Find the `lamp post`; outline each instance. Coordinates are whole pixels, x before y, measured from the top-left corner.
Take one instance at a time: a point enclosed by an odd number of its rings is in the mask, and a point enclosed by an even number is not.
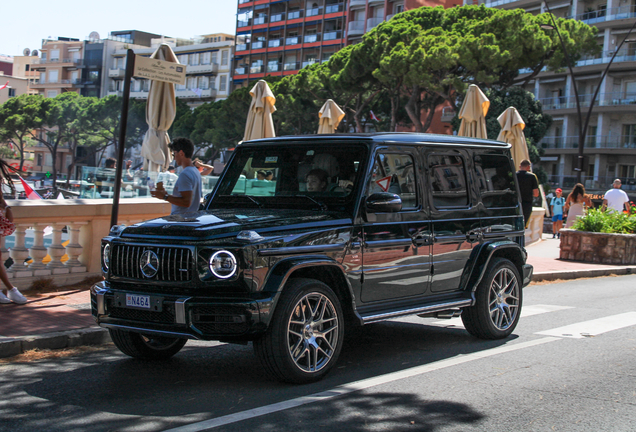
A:
[[[584,146],[588,128],[593,108],[601,86],[618,52],[625,42],[634,42],[628,39],[631,33],[636,26],[636,20],[625,37],[616,48],[610,60],[602,74],[600,81],[590,101],[589,107],[584,120],[581,108],[581,104],[579,96],[574,73],[570,56],[557,25],[553,14],[550,9],[549,4],[545,2],[546,8],[551,18],[552,24],[541,24],[540,27],[547,30],[556,30],[559,39],[562,47],[571,78],[572,87],[574,92],[577,111],[579,131],[578,136],[578,168],[574,168],[577,173],[577,182],[581,184],[584,160]]]

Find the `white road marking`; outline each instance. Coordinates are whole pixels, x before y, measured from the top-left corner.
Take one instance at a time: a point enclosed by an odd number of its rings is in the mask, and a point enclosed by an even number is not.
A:
[[[575,338],[582,338],[595,336],[607,332],[631,326],[636,325],[636,312],[629,312],[621,314],[602,318],[578,323],[562,327],[535,333],[536,334],[560,337]]]
[[[286,410],[292,408],[326,400],[376,386],[442,369],[493,356],[536,346],[559,340],[557,337],[546,337],[521,343],[506,345],[483,351],[464,355],[460,355],[444,360],[395,372],[342,385],[322,392],[256,408],[171,429],[164,432],[198,432]]]

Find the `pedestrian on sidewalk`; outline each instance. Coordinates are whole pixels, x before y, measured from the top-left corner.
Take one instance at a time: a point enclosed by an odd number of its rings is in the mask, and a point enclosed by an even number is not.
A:
[[[164,200],[172,204],[171,215],[181,215],[191,213],[198,211],[201,200],[202,182],[201,175],[193,163],[192,158],[194,151],[194,145],[192,141],[186,138],[175,138],[168,146],[172,153],[176,164],[183,168],[174,186],[172,195],[169,195],[162,185],[158,185],[156,190],[151,191],[151,195],[156,198]]]
[[[622,183],[620,179],[615,179],[613,183],[613,187],[605,193],[603,200],[603,209],[607,208],[611,212],[622,212],[623,210],[630,211],[630,207],[628,195],[624,192],[621,188]]]
[[[6,203],[2,190],[5,182],[15,196],[15,188],[12,180],[9,174],[10,170],[13,171],[10,167],[4,160],[0,159],[0,236],[4,237],[12,234],[15,230],[14,218],[11,207]],[[16,287],[14,287],[8,277],[1,251],[0,252],[0,279],[7,288],[0,291],[0,304],[7,304],[12,302],[18,304],[25,304],[27,300]]]
[[[590,198],[586,194],[584,186],[580,183],[576,183],[572,191],[567,197],[565,205],[565,212],[567,215],[567,220],[565,228],[569,228],[572,227],[578,217],[585,214],[586,208],[592,207],[592,203]]]
[[[532,202],[534,198],[539,196],[538,181],[536,175],[531,172],[531,162],[525,159],[521,161],[519,169],[516,174],[520,191],[520,195],[525,227],[527,228],[532,211]]]
[[[555,192],[556,196],[552,198],[550,205],[551,205],[551,209],[553,226],[553,238],[560,238],[560,230],[563,225],[563,211],[565,204],[565,198],[562,197],[562,188],[557,188]]]

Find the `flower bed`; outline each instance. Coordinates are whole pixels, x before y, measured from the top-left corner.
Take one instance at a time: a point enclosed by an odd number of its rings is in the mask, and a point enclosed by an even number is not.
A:
[[[584,231],[580,231],[572,229],[562,229],[560,243],[560,259],[617,265],[625,265],[636,264],[636,234],[615,234]]]

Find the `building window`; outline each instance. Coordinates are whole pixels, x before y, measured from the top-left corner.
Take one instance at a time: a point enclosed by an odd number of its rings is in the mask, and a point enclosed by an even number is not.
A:
[[[57,96],[57,91],[55,90],[50,90],[48,91],[47,92],[47,98],[53,98]]]
[[[627,147],[632,148],[636,147],[636,124],[629,124],[623,125],[622,136],[622,141],[623,147]]]
[[[57,83],[58,81],[58,77],[59,71],[57,70],[49,70],[48,73],[48,82],[51,83]]]
[[[45,154],[45,166],[52,166],[52,155],[50,153],[46,153],[48,154]]]
[[[211,62],[211,52],[206,52],[202,53],[202,59],[201,63],[204,65],[209,65]]]
[[[15,88],[8,88],[8,97],[14,97],[16,96],[16,92]]]
[[[199,53],[191,53],[189,56],[189,65],[195,66],[199,65]]]
[[[211,55],[211,63],[214,64],[218,64],[217,56],[217,52],[212,52]]]
[[[220,75],[220,85],[219,90],[222,92],[226,92],[227,88],[227,77],[226,75],[222,75],[221,77]]]
[[[229,52],[226,50],[225,49],[222,53],[221,65],[226,66],[228,65]]]
[[[58,48],[57,50],[51,50],[49,51],[50,55],[50,60],[51,62],[55,61],[59,61],[59,56],[60,52]]]
[[[43,159],[43,155],[41,153],[37,153],[37,166],[42,166]]]

